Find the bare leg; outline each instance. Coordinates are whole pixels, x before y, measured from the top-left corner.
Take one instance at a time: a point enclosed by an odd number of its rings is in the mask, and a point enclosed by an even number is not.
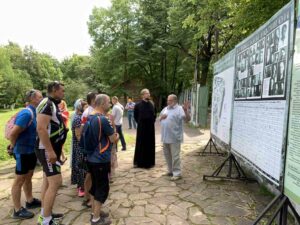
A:
[[[26,178],[26,175],[16,175],[12,186],[11,193],[14,206],[16,212],[17,211],[21,208],[20,198],[21,200],[21,190]]]
[[[44,217],[50,217],[52,213],[52,210],[56,196],[58,190],[61,185],[62,181],[62,177],[61,174],[60,174],[52,176],[48,177],[47,176],[48,183],[48,187],[45,193],[44,198],[43,209],[44,207]]]
[[[94,216],[94,196],[90,195],[91,206],[91,210]]]
[[[33,170],[30,170],[26,176],[25,181],[23,185],[23,189],[25,194],[26,200],[27,202],[31,202],[33,201],[32,188],[32,182]]]
[[[102,205],[101,202],[100,202],[96,200],[94,200],[93,203],[93,218],[96,219],[100,218],[100,213]]]
[[[44,205],[44,197],[49,185],[48,182],[48,180],[45,173],[43,173],[43,181],[41,189],[41,200],[42,204],[41,208],[45,208],[43,207]]]
[[[87,203],[93,203],[90,201],[91,197],[91,195],[89,193],[90,190],[92,185],[91,176],[91,174],[90,173],[86,173],[86,175],[84,183],[85,196],[86,200],[89,200],[89,202]]]

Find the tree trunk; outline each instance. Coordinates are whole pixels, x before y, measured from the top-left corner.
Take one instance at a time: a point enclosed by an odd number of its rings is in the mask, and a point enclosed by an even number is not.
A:
[[[197,43],[196,54],[195,60],[194,75],[194,83],[198,83],[199,77],[199,54],[200,46],[200,42],[198,39]]]
[[[199,81],[200,85],[200,86],[204,86],[206,85],[209,69],[210,62],[211,60],[211,56],[209,59],[208,57],[206,58],[201,59],[201,72],[200,83]]]
[[[175,89],[175,80],[177,71],[178,61],[178,57],[179,55],[177,50],[176,54],[174,64],[173,74],[171,84],[171,91],[173,91],[174,93]]]

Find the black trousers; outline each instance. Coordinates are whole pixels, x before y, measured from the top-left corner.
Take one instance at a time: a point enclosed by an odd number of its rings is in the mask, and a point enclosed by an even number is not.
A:
[[[122,149],[126,149],[126,144],[122,130],[122,125],[116,125],[116,129],[118,134],[119,134],[119,138],[121,142],[122,146]]]

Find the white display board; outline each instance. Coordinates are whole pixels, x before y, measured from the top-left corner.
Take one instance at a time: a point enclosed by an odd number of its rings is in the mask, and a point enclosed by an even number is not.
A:
[[[286,100],[279,100],[277,101],[238,101],[234,102],[234,113],[233,111],[234,118],[232,130],[232,151],[245,158],[255,166],[261,174],[277,185],[279,185],[279,182],[282,169],[282,164],[283,132],[285,124],[283,117],[285,115],[286,107]]]
[[[288,71],[288,60],[290,36],[290,27],[294,23],[291,21],[293,9],[292,4],[288,4],[259,29],[236,47],[236,65],[234,94],[235,99],[234,103],[231,148],[232,146],[232,151],[248,161],[264,176],[276,185],[280,185],[282,179],[285,145],[285,133],[287,121],[288,103],[286,100],[287,96],[287,82],[290,77],[290,71]]]
[[[230,144],[230,138],[231,130],[230,132],[231,124],[232,113],[233,99],[233,94],[234,72],[235,52],[231,51],[220,60],[214,64],[214,69],[213,90],[212,99],[211,122],[211,133],[217,137],[226,144]]]

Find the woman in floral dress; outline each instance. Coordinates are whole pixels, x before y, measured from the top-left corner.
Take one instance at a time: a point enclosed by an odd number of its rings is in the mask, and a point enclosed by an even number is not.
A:
[[[78,194],[79,198],[84,196],[84,181],[86,173],[86,171],[83,165],[84,165],[84,157],[85,157],[82,150],[79,145],[80,138],[81,132],[81,116],[84,110],[87,105],[88,104],[81,99],[78,99],[75,103],[74,107],[75,109],[75,114],[72,121],[72,159],[71,180],[71,184],[77,184]]]

